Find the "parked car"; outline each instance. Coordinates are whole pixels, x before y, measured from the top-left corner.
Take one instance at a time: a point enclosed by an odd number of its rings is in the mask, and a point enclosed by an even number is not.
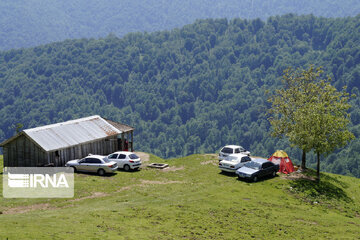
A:
[[[90,155],[82,159],[78,159],[69,161],[65,164],[66,167],[70,167],[74,168],[74,172],[78,171],[81,172],[94,172],[101,176],[105,174],[106,173],[112,173],[117,170],[118,166],[116,162],[114,161],[109,161],[106,156],[94,155]]]
[[[220,150],[219,155],[219,161],[221,161],[223,160],[230,155],[235,154],[242,154],[250,156],[250,152],[245,149],[241,146],[237,145],[226,145]]]
[[[223,160],[219,162],[219,167],[221,170],[222,171],[230,172],[234,172],[239,168],[241,167],[246,163],[250,161],[251,161],[251,159],[248,155],[240,154],[235,154],[227,156],[224,160]]]
[[[237,174],[239,179],[246,179],[251,180],[255,182],[260,178],[268,175],[272,175],[274,178],[279,170],[279,165],[275,164],[272,162],[265,159],[252,159],[252,161],[248,162],[242,167],[236,170],[236,176]]]
[[[118,163],[119,168],[123,168],[126,171],[130,171],[130,169],[136,170],[140,168],[141,166],[141,159],[135,153],[131,152],[123,151],[118,151],[120,152],[115,152],[109,155],[108,154],[108,159],[114,161]]]

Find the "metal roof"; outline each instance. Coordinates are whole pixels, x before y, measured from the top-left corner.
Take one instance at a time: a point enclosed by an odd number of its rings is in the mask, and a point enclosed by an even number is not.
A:
[[[128,125],[123,124],[109,120],[110,119],[106,119],[104,118],[106,121],[119,130],[123,132],[127,132],[135,130],[134,129],[134,128]]]
[[[23,133],[30,137],[34,141],[42,148],[46,151],[53,151],[70,147],[72,146],[94,141],[100,139],[107,138],[105,137],[121,134],[123,131],[114,126],[106,120],[97,115],[88,117],[55,124],[29,129],[24,130]],[[0,144],[3,145],[15,138],[12,138]]]

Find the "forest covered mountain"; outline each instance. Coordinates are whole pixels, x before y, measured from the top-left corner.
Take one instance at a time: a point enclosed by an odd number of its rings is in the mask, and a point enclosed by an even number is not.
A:
[[[141,0],[115,0],[99,1],[77,0],[1,0],[0,5],[0,49],[6,49],[36,46],[51,42],[77,38],[106,37],[110,32],[120,37],[130,32],[150,32],[162,30],[167,30],[193,23],[196,19],[219,18],[242,18],[251,19],[260,18],[265,21],[269,16],[282,15],[287,13],[306,14],[312,14],[325,17],[339,17],[354,16],[360,13],[360,2],[356,0],[265,0]]]
[[[359,136],[360,132],[360,16],[337,19],[318,18],[313,16],[296,16],[291,14],[279,17],[271,17],[265,22],[259,19],[251,20],[233,19],[199,20],[180,29],[151,33],[133,33],[120,38],[113,35],[98,40],[90,39],[70,40],[27,49],[12,50],[0,52],[0,142],[14,134],[14,124],[21,123],[27,128],[53,123],[95,114],[131,125],[135,127],[135,149],[152,153],[167,158],[195,153],[213,153],[226,144],[241,144],[255,155],[267,157],[277,149],[285,149],[296,163],[300,163],[301,153],[298,149],[292,149],[285,140],[272,138],[269,134],[269,125],[265,114],[268,107],[266,91],[272,92],[279,87],[284,69],[290,66],[307,68],[311,64],[322,66],[337,88],[348,85],[348,91],[357,95],[351,102],[351,130],[357,138],[344,149],[330,155],[321,162],[322,170],[360,177],[360,168],[359,164],[360,146]],[[309,166],[314,166],[315,159],[309,155]]]

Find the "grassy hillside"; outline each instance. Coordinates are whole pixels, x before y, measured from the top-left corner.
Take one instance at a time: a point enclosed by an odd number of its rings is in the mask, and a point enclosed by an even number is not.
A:
[[[299,179],[291,180],[282,175],[255,183],[249,183],[237,180],[236,176],[220,174],[218,169],[216,155],[194,155],[184,158],[164,161],[151,155],[150,162],[167,162],[171,167],[166,170],[161,170],[145,168],[140,171],[127,173],[120,171],[114,176],[103,177],[83,174],[75,174],[75,199],[0,199],[0,223],[6,223],[6,227],[0,228],[0,239],[51,239],[77,239],[81,238],[102,239],[262,239],[357,239],[360,235],[360,179],[332,174],[323,174],[321,184],[317,185],[309,180]]]

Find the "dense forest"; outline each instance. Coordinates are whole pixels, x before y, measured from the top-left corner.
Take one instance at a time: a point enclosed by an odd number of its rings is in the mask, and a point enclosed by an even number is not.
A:
[[[27,49],[12,50],[0,52],[0,141],[10,137],[15,133],[15,124],[20,123],[29,128],[95,114],[131,125],[135,127],[135,148],[167,158],[197,153],[215,153],[225,144],[239,144],[250,150],[253,155],[268,157],[277,149],[285,149],[297,164],[301,159],[301,151],[291,148],[287,140],[272,138],[269,133],[269,125],[266,114],[269,94],[280,86],[283,70],[290,66],[306,68],[311,64],[322,67],[333,80],[333,85],[340,89],[343,85],[348,85],[348,91],[357,95],[351,102],[351,130],[357,138],[347,147],[329,155],[321,163],[322,170],[360,177],[360,168],[359,164],[360,144],[358,137],[360,133],[360,16],[337,19],[317,18],[312,15],[300,16],[290,15],[271,17],[265,22],[259,19],[250,20],[234,19],[199,20],[180,29],[151,33],[132,33],[120,38],[113,35],[98,40],[90,39],[70,40]],[[309,155],[309,167],[314,166],[315,158]]]
[[[260,18],[265,21],[269,16],[282,15],[287,13],[304,14],[311,14],[324,17],[341,17],[354,16],[360,13],[360,2],[356,0],[341,1],[337,0],[216,0],[115,0],[99,1],[77,0],[1,0],[0,5],[0,49],[8,49],[35,46],[61,40],[77,38],[106,37],[110,32],[120,37],[130,32],[150,32],[162,30],[167,30],[193,23],[196,19],[219,18],[242,18],[251,19]]]

